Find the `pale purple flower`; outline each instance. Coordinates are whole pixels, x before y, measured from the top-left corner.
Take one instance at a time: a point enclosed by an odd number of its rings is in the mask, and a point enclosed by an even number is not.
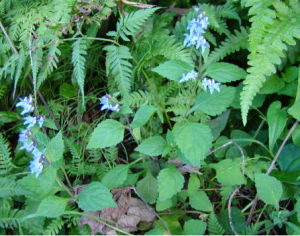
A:
[[[197,17],[192,19],[189,23],[187,27],[189,31],[189,33],[185,33],[184,46],[195,46],[197,50],[198,49],[201,48],[201,52],[204,53],[205,49],[210,46],[209,45],[203,35],[206,31],[207,28],[209,24],[208,17],[206,17],[204,12],[199,8],[194,9],[200,13]]]
[[[29,129],[33,127],[36,123],[37,122],[37,118],[34,116],[27,116],[23,118],[24,122],[22,123],[25,125],[27,125],[27,129]]]
[[[188,74],[183,74],[181,79],[179,81],[180,83],[185,82],[191,80],[196,80],[196,79],[198,75],[196,71],[193,70],[187,73]]]
[[[31,160],[29,165],[30,171],[33,174],[35,174],[36,179],[41,173],[43,169],[43,164],[41,162],[41,158],[37,158],[33,160]]]
[[[205,91],[207,91],[208,88],[211,94],[213,94],[214,89],[215,90],[219,92],[220,92],[220,87],[221,83],[217,82],[214,81],[216,80],[205,78],[202,81],[202,86],[203,86]]]
[[[32,152],[34,159],[40,159],[43,154],[41,151],[39,151],[35,146]]]
[[[116,112],[119,112],[120,108],[120,105],[117,103],[114,104],[113,102],[113,98],[108,94],[105,95],[100,98],[100,105],[102,105],[101,109],[100,109],[101,111],[106,109],[109,110]]]
[[[42,127],[45,120],[45,118],[41,116],[38,116],[37,118],[37,122],[40,128]]]
[[[19,98],[20,101],[16,104],[16,107],[19,107],[23,108],[23,111],[19,114],[24,115],[26,113],[28,113],[33,112],[34,108],[33,103],[33,99],[31,95],[27,96],[29,97],[25,97],[22,99],[23,98]]]

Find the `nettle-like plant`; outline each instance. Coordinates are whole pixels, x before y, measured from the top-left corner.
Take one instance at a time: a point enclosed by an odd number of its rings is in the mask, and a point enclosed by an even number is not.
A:
[[[266,234],[284,232],[293,234],[299,232],[299,156],[299,126],[297,121],[291,126],[291,116],[299,121],[299,88],[300,70],[295,65],[299,60],[295,38],[299,37],[299,3],[295,1],[242,1],[240,6],[229,0],[225,5],[197,4],[179,18],[174,11],[142,3],[106,1],[18,1],[5,0],[0,3],[0,12],[4,18],[1,24],[0,89],[0,96],[7,94],[9,88],[12,99],[26,89],[26,96],[13,104],[17,111],[7,111],[10,103],[9,98],[1,105],[0,120],[0,227],[3,233],[38,234],[97,234],[127,234],[134,232],[152,234]],[[260,114],[244,131],[239,129],[241,121],[245,122],[251,105]],[[284,63],[280,60],[286,48],[291,55]],[[247,10],[250,18],[250,29],[245,15],[242,19],[239,13]],[[248,63],[251,67],[246,70],[246,55],[249,51]],[[115,23],[112,13],[121,15]],[[279,95],[275,99],[267,94]],[[261,209],[255,210],[258,203]],[[17,143],[12,137],[18,137]]]

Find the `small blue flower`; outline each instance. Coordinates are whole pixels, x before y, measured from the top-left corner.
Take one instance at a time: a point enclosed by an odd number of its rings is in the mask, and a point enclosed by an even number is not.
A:
[[[208,88],[211,94],[213,94],[213,91],[216,90],[219,92],[220,92],[220,87],[221,83],[217,82],[214,81],[216,80],[205,78],[202,81],[202,86],[203,86],[205,91],[207,91]]]
[[[184,46],[195,46],[198,50],[201,46],[201,52],[204,53],[205,49],[210,46],[209,45],[203,35],[206,31],[207,28],[209,24],[208,17],[206,17],[204,12],[199,8],[194,9],[200,13],[197,17],[192,19],[189,23],[187,27],[189,31],[189,33],[185,33]]]
[[[37,122],[37,118],[33,116],[27,116],[23,118],[24,122],[24,123],[22,124],[27,125],[27,129],[29,129],[33,127]]]
[[[185,75],[186,74],[183,74],[181,79],[179,81],[180,83],[191,80],[196,80],[196,79],[198,75],[196,71],[193,70],[189,72]]]
[[[20,100],[16,105],[16,107],[20,107],[23,108],[23,111],[19,114],[24,115],[26,113],[28,113],[33,112],[34,108],[33,103],[33,99],[31,95],[27,96],[29,97],[25,97],[22,99],[23,98],[18,99]]]
[[[26,142],[22,142],[22,147],[21,145],[20,150],[26,150],[27,152],[31,152],[34,148],[35,146],[33,142],[34,141],[29,141],[29,140]]]
[[[43,164],[41,163],[41,159],[35,158],[37,159],[35,159],[31,161],[30,162],[29,169],[30,167],[30,172],[33,174],[35,174],[36,179],[41,173],[43,169]]]
[[[32,152],[34,159],[40,159],[42,156],[44,154],[35,147],[34,148]]]
[[[116,112],[119,112],[120,108],[120,106],[117,102],[117,104],[113,104],[112,98],[113,99],[109,94],[107,94],[103,96],[100,99],[100,105],[102,105],[101,109],[100,109],[101,111],[106,109],[109,110]]]
[[[41,116],[38,116],[37,118],[37,122],[40,128],[42,128],[43,124],[45,120],[45,118]]]

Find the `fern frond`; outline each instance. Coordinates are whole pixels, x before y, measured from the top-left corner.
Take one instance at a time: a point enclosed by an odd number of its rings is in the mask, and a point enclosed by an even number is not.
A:
[[[147,104],[151,103],[152,99],[151,95],[146,91],[146,92],[142,90],[137,90],[139,91],[135,91],[131,93],[130,93],[128,97],[121,102],[124,103],[125,103],[132,107],[139,107],[143,105],[143,104]]]
[[[0,174],[8,174],[12,169],[16,167],[12,162],[11,157],[11,155],[10,148],[9,148],[7,140],[3,137],[2,133],[0,131]]]
[[[0,177],[0,198],[6,198],[16,196],[25,195],[28,193],[24,188],[24,187],[19,185],[13,178],[4,177]]]
[[[78,84],[81,91],[82,97],[82,103],[84,106],[84,84],[86,71],[85,70],[85,65],[86,61],[85,57],[87,54],[87,48],[86,41],[82,39],[79,39],[75,41],[72,46],[73,47],[72,54],[72,58],[73,68],[74,66],[73,74],[76,79]]]
[[[40,85],[44,82],[48,75],[49,76],[53,71],[53,70],[57,68],[57,65],[59,61],[59,57],[61,54],[61,52],[58,47],[58,43],[54,42],[56,43],[51,44],[47,55],[45,59],[46,63],[44,63],[38,76],[37,89],[39,89]],[[81,62],[78,62],[77,66],[81,66],[78,64]],[[86,54],[82,54],[80,55],[84,55]],[[84,66],[84,61],[83,64]],[[84,82],[83,83],[84,85]]]
[[[107,76],[112,75],[114,78],[123,97],[127,97],[129,94],[131,88],[132,80],[132,65],[129,61],[132,57],[130,53],[129,48],[125,46],[119,46],[109,45],[104,48],[107,52],[106,60]]]
[[[117,37],[121,37],[124,41],[130,41],[128,37],[126,36],[133,36],[140,31],[142,26],[146,21],[155,11],[159,9],[160,8],[148,8],[150,9],[145,9],[139,10],[129,14],[124,17],[123,16],[117,24]]]
[[[228,19],[233,19],[237,20],[241,25],[241,20],[237,12],[237,9],[231,4],[233,3],[228,2],[224,5],[218,5],[216,8],[216,15],[221,18]]]
[[[22,51],[19,53],[19,57],[16,71],[14,79],[14,83],[13,98],[15,95],[15,93],[18,82],[20,77],[22,73],[22,70],[25,65],[27,55]]]
[[[64,220],[61,218],[57,218],[52,220],[51,221],[46,228],[44,232],[45,235],[58,235],[61,229],[63,228],[64,224]]]
[[[215,62],[217,62],[221,60],[227,56],[242,49],[246,49],[248,44],[248,34],[247,30],[243,27],[242,28],[241,26],[240,31],[235,30],[233,35],[231,34],[221,43],[219,47],[215,48],[209,55],[206,63],[204,64],[203,69],[207,68],[207,66]]]
[[[0,228],[16,228],[20,226],[23,220],[23,211],[16,209],[12,209],[5,207],[1,207],[0,210]]]
[[[4,96],[7,90],[7,86],[5,85],[1,85],[0,88],[0,98],[1,100]]]
[[[211,213],[208,220],[208,230],[210,235],[223,235],[225,231],[218,221],[217,217],[216,217],[215,213]]]
[[[170,60],[179,60],[184,61],[188,63],[193,64],[193,62],[190,50],[188,48],[184,47],[182,43],[180,43],[176,42],[176,40],[175,36],[163,35],[161,36],[156,38],[152,38],[152,40],[156,40],[155,44],[153,45],[153,49],[152,53],[154,56],[159,55],[161,55]]]
[[[247,70],[248,74],[244,82],[243,90],[241,93],[241,106],[243,123],[246,124],[247,120],[247,115],[254,98],[261,88],[266,80],[267,76],[270,76],[276,72],[276,68],[275,65],[281,64],[281,58],[285,56],[285,52],[287,49],[287,45],[296,45],[296,42],[294,38],[300,38],[300,30],[298,22],[300,21],[300,6],[296,7],[291,7],[286,15],[280,14],[278,19],[274,20],[273,24],[267,28],[261,43],[257,46],[257,50],[251,51],[248,63],[251,67]]]

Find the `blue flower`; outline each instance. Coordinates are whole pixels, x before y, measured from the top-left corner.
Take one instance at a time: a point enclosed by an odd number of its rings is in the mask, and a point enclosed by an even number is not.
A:
[[[37,119],[36,118],[38,124],[40,128],[42,127],[45,120],[45,118],[41,116],[38,116]]]
[[[181,79],[179,81],[180,83],[191,80],[196,80],[196,79],[198,75],[196,71],[193,70],[189,72],[185,75],[186,74],[183,74]]]
[[[210,46],[209,45],[203,35],[206,31],[207,28],[209,24],[208,17],[206,17],[204,12],[199,8],[194,9],[200,13],[197,17],[192,19],[189,23],[187,27],[189,31],[189,33],[185,33],[184,46],[195,46],[197,50],[198,49],[201,48],[201,52],[204,53],[205,49]]]
[[[211,94],[213,94],[213,91],[216,90],[219,92],[220,92],[220,87],[221,83],[217,82],[214,81],[216,80],[205,78],[202,81],[202,86],[203,86],[205,91],[207,91],[208,88]]]
[[[32,152],[34,159],[40,159],[42,156],[44,154],[35,147],[34,148]]]
[[[27,129],[29,129],[33,127],[37,122],[37,118],[33,116],[28,116],[23,118],[24,122],[24,123],[22,124],[27,125]]]
[[[20,107],[23,108],[23,111],[19,114],[24,115],[26,113],[28,113],[33,112],[34,108],[33,103],[33,99],[31,95],[27,96],[29,97],[25,97],[22,99],[23,98],[18,99],[20,100],[16,105],[16,107]]]
[[[35,174],[36,179],[41,173],[43,169],[43,164],[41,162],[41,158],[37,158],[31,161],[30,162],[29,169],[30,167],[30,172],[33,174]]]
[[[102,105],[101,109],[100,109],[101,111],[106,109],[109,110],[116,112],[119,112],[120,108],[120,106],[117,102],[117,104],[113,104],[113,98],[108,94],[105,95],[100,98],[100,105]]]

